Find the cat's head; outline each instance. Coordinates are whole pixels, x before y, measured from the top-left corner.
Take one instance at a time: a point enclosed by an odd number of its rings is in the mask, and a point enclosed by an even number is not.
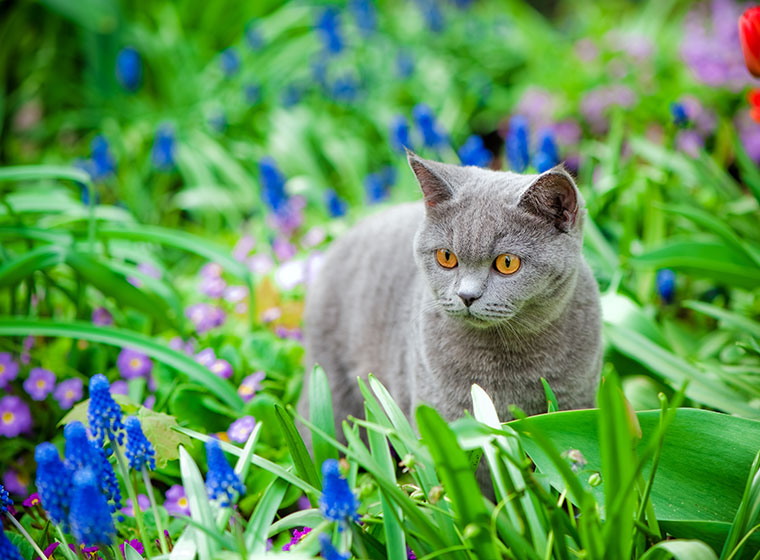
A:
[[[556,318],[573,289],[581,260],[583,209],[583,199],[569,174],[561,166],[535,176],[445,164],[423,159],[409,151],[408,159],[422,190],[426,213],[415,239],[415,259],[426,277],[436,302],[445,313],[472,326],[486,328],[499,325],[522,331],[536,330]]]

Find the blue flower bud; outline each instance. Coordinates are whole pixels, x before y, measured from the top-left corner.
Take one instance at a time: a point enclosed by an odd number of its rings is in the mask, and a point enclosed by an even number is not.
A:
[[[397,115],[392,119],[390,126],[390,139],[392,148],[396,151],[403,154],[405,152],[405,148],[412,150],[413,146],[410,140],[410,128],[406,118],[401,115]]]
[[[343,523],[358,520],[358,500],[350,488],[346,479],[341,476],[339,469],[338,461],[334,459],[324,460],[322,467],[323,491],[319,499],[320,510],[326,519]]]
[[[330,537],[326,533],[322,533],[318,536],[321,550],[321,555],[324,560],[350,560],[350,553],[340,553],[332,544]]]
[[[325,194],[325,196],[328,212],[331,217],[340,217],[346,214],[347,209],[347,205],[345,201],[341,199],[333,189],[328,189]]]
[[[657,291],[664,303],[671,303],[674,299],[676,284],[676,279],[675,272],[670,269],[660,269],[656,275],[656,283]]]
[[[131,416],[126,419],[125,425],[126,429],[127,439],[125,454],[129,462],[130,467],[137,471],[141,471],[144,466],[151,470],[155,468],[155,451],[151,443],[145,436],[141,428],[140,421],[135,416]]]

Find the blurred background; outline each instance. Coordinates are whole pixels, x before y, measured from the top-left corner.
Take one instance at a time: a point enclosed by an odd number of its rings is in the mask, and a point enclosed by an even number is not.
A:
[[[688,379],[687,404],[760,418],[760,230],[758,226],[760,125],[752,119],[752,79],[744,65],[736,27],[743,5],[731,1],[545,2],[441,0],[352,0],[348,2],[41,0],[37,2],[6,0],[0,4],[0,162],[5,166],[43,165],[28,173],[21,167],[0,177],[0,408],[0,472],[8,490],[21,497],[29,493],[34,443],[56,437],[55,423],[84,397],[89,376],[106,372],[116,393],[175,416],[181,424],[240,439],[240,419],[271,420],[273,403],[295,403],[302,377],[300,317],[305,290],[328,242],[377,206],[420,198],[402,147],[442,161],[532,172],[563,162],[576,176],[589,210],[585,252],[604,293],[606,369],[618,371],[635,408],[658,408],[657,391],[671,395]],[[275,430],[262,432],[263,454],[277,461],[288,454]],[[162,355],[157,346],[192,356],[208,377]],[[177,474],[176,460],[159,472],[167,486]]]

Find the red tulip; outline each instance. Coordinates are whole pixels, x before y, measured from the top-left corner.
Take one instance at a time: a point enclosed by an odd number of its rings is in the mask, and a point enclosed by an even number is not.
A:
[[[739,34],[746,65],[751,74],[756,77],[760,77],[760,6],[756,6],[745,11],[739,19]]]

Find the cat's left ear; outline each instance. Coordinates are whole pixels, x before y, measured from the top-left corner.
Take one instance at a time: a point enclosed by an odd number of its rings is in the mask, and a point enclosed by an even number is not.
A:
[[[451,187],[437,167],[443,165],[438,163],[421,158],[411,151],[407,149],[406,151],[408,162],[416,177],[424,196],[424,201],[427,207],[433,207],[452,198],[454,193]]]
[[[572,178],[562,166],[558,166],[541,174],[525,191],[521,196],[518,207],[547,220],[555,226],[559,231],[568,232],[574,227],[578,220],[579,209],[582,203],[582,198]]]

